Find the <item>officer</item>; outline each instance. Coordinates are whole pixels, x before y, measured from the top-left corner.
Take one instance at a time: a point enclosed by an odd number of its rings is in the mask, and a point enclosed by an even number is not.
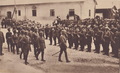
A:
[[[64,30],[61,31],[60,42],[61,40],[60,45],[60,52],[58,61],[62,62],[61,57],[61,56],[64,50],[66,61],[67,62],[71,62],[68,60],[67,51],[67,46],[66,41],[67,43],[66,39],[65,34],[66,36],[66,31]]]
[[[12,46],[13,54],[15,54],[15,46],[16,48],[17,54],[19,54],[18,41],[18,36],[16,30],[17,29],[13,30],[12,41]]]
[[[0,55],[4,55],[2,52],[2,48],[3,44],[5,41],[4,35],[2,31],[1,32],[1,27],[0,30]]]
[[[31,42],[29,36],[28,37],[26,30],[25,32],[25,36],[19,41],[22,41],[23,45],[22,43],[24,57],[25,61],[25,63],[26,65],[30,63],[27,62],[28,55],[30,50],[30,44]]]
[[[11,45],[12,43],[12,38],[11,40],[12,34],[10,30],[10,28],[8,28],[8,32],[6,33],[6,37],[8,48],[8,53],[10,51],[9,46],[11,46],[11,52],[12,52],[12,45]]]
[[[39,32],[38,43],[38,47],[36,51],[36,59],[39,60],[38,57],[41,51],[42,55],[41,53],[41,59],[42,57],[41,61],[45,61],[44,58],[44,49],[46,48],[45,41],[43,37],[43,32],[41,31]]]

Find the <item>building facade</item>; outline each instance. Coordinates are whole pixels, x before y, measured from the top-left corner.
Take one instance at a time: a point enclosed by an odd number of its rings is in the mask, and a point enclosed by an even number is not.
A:
[[[33,3],[35,2],[27,3],[22,3],[18,2],[11,4],[7,3],[9,4],[3,4],[5,3],[0,4],[0,16],[1,18],[6,17],[10,18],[12,17],[16,19],[17,20],[22,20],[27,19],[34,20],[38,22],[45,21],[43,22],[52,21],[58,16],[60,16],[61,19],[66,19],[67,14],[72,15],[70,14],[75,14],[79,16],[81,19],[90,18],[94,18],[95,14],[95,10],[96,2],[95,0],[69,0],[71,1],[67,0],[61,0],[63,1],[58,0],[56,3],[56,1],[48,2],[46,0],[45,1],[45,2],[39,2]],[[14,12],[14,7],[16,7],[16,12]]]

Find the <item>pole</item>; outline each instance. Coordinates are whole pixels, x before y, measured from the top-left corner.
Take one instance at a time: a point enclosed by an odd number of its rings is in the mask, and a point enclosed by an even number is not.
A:
[[[15,18],[17,21],[17,13],[16,4],[16,0],[14,0],[15,8]]]

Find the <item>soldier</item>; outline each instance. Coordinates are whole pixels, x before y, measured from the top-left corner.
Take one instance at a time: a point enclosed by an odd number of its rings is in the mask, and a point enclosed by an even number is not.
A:
[[[21,49],[20,58],[21,60],[22,57],[24,47],[23,49],[23,47],[24,43],[21,41],[25,36],[24,32],[25,34],[24,30],[22,30],[20,35],[19,36],[19,45]]]
[[[100,53],[100,45],[101,41],[102,33],[98,28],[98,26],[95,26],[94,29],[94,38],[93,36],[95,46],[95,50],[96,52],[94,53]]]
[[[36,57],[36,52],[37,46],[38,48],[37,41],[39,39],[37,39],[39,35],[38,36],[37,28],[35,28],[35,31],[33,33],[33,37],[34,49],[34,54]]]
[[[88,47],[88,51],[86,52],[91,52],[91,45],[92,41],[93,31],[91,28],[92,27],[87,27],[87,31],[86,35],[87,39],[86,38],[87,43],[86,41]]]
[[[85,33],[86,35],[86,29],[83,27],[81,31],[79,32],[80,38],[80,42],[81,50],[78,51],[84,51],[84,48],[86,44],[86,38],[87,40]]]
[[[22,41],[23,44],[22,44],[24,56],[26,66],[28,64],[29,64],[27,61],[28,53],[29,55],[30,45],[31,42],[29,36],[28,37],[27,32],[25,32],[25,36],[19,41]]]
[[[3,17],[1,24],[3,29],[3,25],[5,25],[5,19]]]
[[[64,50],[66,61],[67,62],[71,62],[68,60],[67,51],[67,47],[65,33],[66,35],[66,31],[63,30],[61,31],[60,42],[61,40],[60,45],[60,52],[58,61],[62,62],[61,57],[61,56]]]
[[[69,47],[70,49],[73,45],[73,37],[72,28],[70,28],[68,32],[68,39]]]
[[[4,55],[2,52],[2,48],[3,44],[5,41],[3,32],[1,31],[1,27],[0,29],[0,55]]]
[[[54,42],[55,47],[56,45],[56,28],[54,28],[56,27],[52,28],[52,35]]]
[[[104,44],[105,51],[104,55],[108,55],[109,57],[109,47],[110,39],[111,35],[108,27],[105,28],[105,33],[103,35],[103,39],[105,46]]]
[[[12,52],[12,45],[11,45],[12,43],[12,38],[11,40],[12,34],[10,30],[10,28],[8,28],[8,32],[6,33],[6,37],[8,48],[8,53],[10,51],[9,46],[11,46],[11,52]]]
[[[48,25],[47,23],[45,30],[46,39],[48,39],[48,34],[49,30]]]
[[[73,41],[75,45],[75,48],[73,48],[77,50],[78,46],[78,32],[75,30],[73,34],[73,38],[74,36],[73,40],[75,41]]]
[[[19,54],[18,41],[18,36],[16,30],[17,29],[13,30],[12,41],[12,46],[13,54],[15,54],[15,46],[16,48],[17,54]]]
[[[44,49],[46,48],[45,43],[45,41],[43,37],[43,32],[41,30],[39,33],[40,38],[39,36],[38,39],[38,47],[36,51],[36,59],[39,60],[38,57],[40,53],[41,52],[42,52],[41,57],[42,58],[41,61],[45,61],[44,58]]]
[[[50,45],[52,45],[52,27],[50,27],[49,34]]]
[[[118,58],[118,52],[119,50],[118,49],[120,48],[119,43],[120,45],[120,33],[117,29],[114,36],[114,56],[112,56]]]

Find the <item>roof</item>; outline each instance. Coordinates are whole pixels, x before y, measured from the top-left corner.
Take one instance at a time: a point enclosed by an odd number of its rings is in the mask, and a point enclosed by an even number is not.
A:
[[[0,6],[11,5],[15,5],[13,4],[20,5],[27,4],[31,4],[44,3],[53,3],[66,2],[73,2],[82,1],[86,1],[84,0],[0,0]]]
[[[117,6],[115,7],[119,8],[120,2],[120,0],[113,0],[115,1],[111,0],[97,0],[98,4],[97,6],[96,4],[96,9],[110,9],[114,6]]]

